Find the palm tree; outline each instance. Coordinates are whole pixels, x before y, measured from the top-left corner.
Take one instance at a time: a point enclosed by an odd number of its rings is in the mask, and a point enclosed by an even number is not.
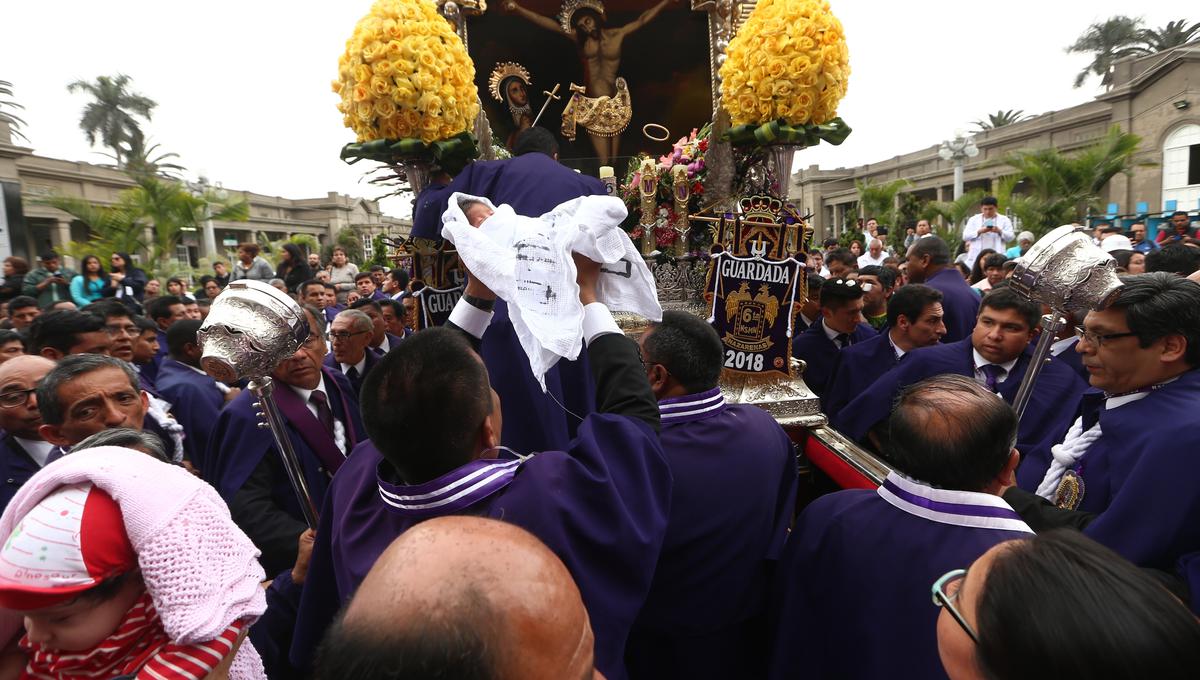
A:
[[[1142,37],[1142,19],[1118,15],[1101,23],[1093,24],[1071,45],[1065,49],[1069,53],[1080,53],[1093,55],[1092,62],[1077,75],[1073,87],[1080,88],[1090,75],[1100,76],[1103,87],[1110,88],[1112,81],[1112,66],[1117,60],[1129,56],[1139,56],[1145,53],[1145,48],[1138,44]]]
[[[979,131],[983,131],[995,129],[1020,122],[1030,117],[1025,115],[1023,110],[1002,110],[988,115],[988,120],[977,120],[973,122]]]
[[[932,221],[939,216],[945,218],[947,225],[945,229],[937,229],[937,235],[948,243],[953,250],[962,240],[961,234],[963,223],[969,216],[977,212],[979,204],[988,193],[979,187],[965,192],[957,199],[950,201],[932,201],[927,203],[920,215],[921,218]]]
[[[11,135],[14,139],[18,138],[28,143],[28,139],[19,128],[26,123],[20,118],[11,112],[11,110],[22,110],[24,107],[15,101],[8,99],[0,99],[0,120],[7,122]],[[13,86],[11,82],[0,80],[0,97],[13,97]]]
[[[903,234],[897,227],[900,219],[900,215],[896,205],[896,197],[902,189],[912,184],[908,179],[898,179],[882,184],[873,184],[869,181],[856,180],[855,185],[859,195],[859,202],[866,215],[875,218],[880,225],[889,227],[889,240],[895,246],[901,245],[903,241]],[[863,243],[864,250],[869,244]]]
[[[67,88],[70,92],[82,91],[92,96],[94,100],[86,105],[80,120],[80,127],[84,132],[90,144],[95,145],[98,137],[103,145],[113,150],[118,167],[122,166],[127,153],[127,146],[144,145],[144,137],[136,117],[149,121],[156,102],[144,96],[128,90],[130,78],[122,74],[111,77],[99,76],[94,83],[80,80],[70,84]]]
[[[1163,51],[1186,44],[1200,37],[1200,22],[1188,26],[1186,20],[1170,21],[1161,29],[1145,29],[1139,32],[1139,39],[1144,45],[1148,53],[1154,53]]]
[[[1065,154],[1054,148],[1012,152],[1003,161],[1015,169],[1019,178],[1024,181],[1023,195],[1010,199],[1015,203],[1020,202],[1027,228],[1039,235],[1052,228],[1081,220],[1090,211],[1099,210],[1102,193],[1109,181],[1118,174],[1130,174],[1136,165],[1153,165],[1147,162],[1135,162],[1133,158],[1141,141],[1139,136],[1124,132],[1115,124],[1101,140],[1073,154]]]

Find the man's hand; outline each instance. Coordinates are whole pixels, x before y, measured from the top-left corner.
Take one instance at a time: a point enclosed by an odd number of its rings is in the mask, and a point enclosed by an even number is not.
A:
[[[225,402],[231,402],[241,393],[241,389],[236,387],[230,387],[229,391],[224,395]]]
[[[484,300],[496,300],[495,293],[471,273],[467,271],[468,280],[463,294]]]
[[[577,280],[580,287],[580,303],[586,305],[597,301],[596,296],[596,287],[600,274],[601,264],[577,253],[571,253],[578,271]]]
[[[315,540],[315,531],[312,529],[307,529],[299,536],[298,543],[298,555],[294,566],[292,570],[292,580],[297,585],[302,585],[306,578]]]

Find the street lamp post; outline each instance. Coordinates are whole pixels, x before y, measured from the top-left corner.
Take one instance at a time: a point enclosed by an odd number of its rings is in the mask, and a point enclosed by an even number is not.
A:
[[[953,197],[955,201],[963,195],[963,167],[966,159],[977,156],[979,152],[972,136],[967,136],[965,132],[957,130],[954,139],[943,141],[938,151],[938,155],[945,160],[954,162],[954,176]]]

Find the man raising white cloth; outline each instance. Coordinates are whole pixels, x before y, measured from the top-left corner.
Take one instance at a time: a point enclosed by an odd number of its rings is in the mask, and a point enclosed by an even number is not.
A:
[[[989,248],[1000,253],[1004,253],[1009,242],[1014,239],[1014,230],[1011,220],[1007,217],[998,213],[998,202],[993,196],[987,196],[982,199],[980,206],[981,212],[968,220],[963,232],[963,241],[969,246],[965,263],[969,267],[973,267],[976,260],[982,251]]]

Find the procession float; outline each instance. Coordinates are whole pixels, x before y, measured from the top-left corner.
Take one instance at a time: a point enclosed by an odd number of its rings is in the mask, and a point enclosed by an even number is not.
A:
[[[806,260],[814,237],[806,210],[787,198],[795,153],[819,143],[840,144],[851,132],[836,110],[849,85],[849,56],[842,27],[825,0],[603,0],[503,0],[499,7],[477,0],[378,0],[355,28],[338,63],[334,85],[344,123],[357,137],[340,152],[346,163],[369,162],[378,181],[417,194],[432,180],[446,181],[475,160],[503,158],[516,135],[534,125],[557,129],[562,138],[559,161],[596,176],[629,208],[625,227],[652,271],[662,308],[688,311],[709,320],[724,344],[722,387],[726,401],[760,406],[782,424],[798,447],[805,498],[834,488],[873,488],[891,472],[885,460],[829,427],[818,398],[803,382],[805,365],[791,356],[797,314],[806,297]],[[271,369],[303,343],[310,331],[296,302],[257,282],[234,282],[214,305],[200,333],[204,369],[221,380],[249,379],[265,429],[270,429],[311,525],[316,515],[272,396]],[[1015,405],[1020,413],[1064,314],[1103,306],[1119,288],[1113,260],[1070,226],[1050,232],[1019,260],[1012,286],[1046,307],[1045,328]],[[462,293],[464,268],[450,242],[411,238],[392,242],[394,264],[411,272],[418,329],[443,324]],[[628,335],[642,332],[646,319],[617,314]]]

